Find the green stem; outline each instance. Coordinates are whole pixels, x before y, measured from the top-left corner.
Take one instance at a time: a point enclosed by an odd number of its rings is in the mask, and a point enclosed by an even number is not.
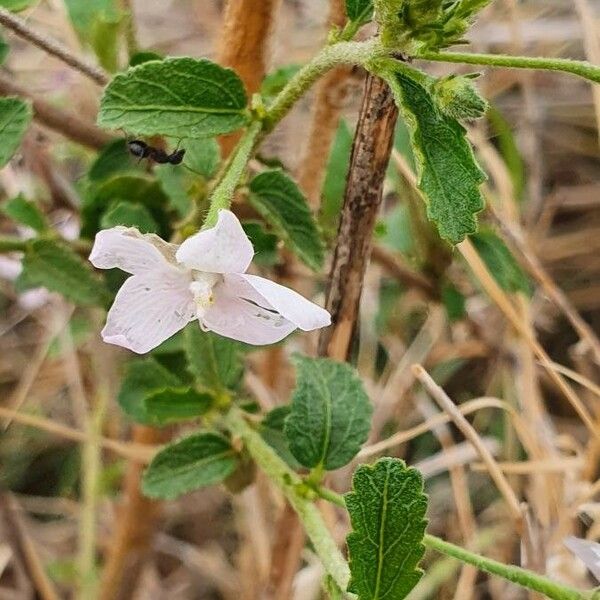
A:
[[[583,600],[590,598],[589,594],[552,581],[542,576],[522,568],[512,565],[507,565],[491,559],[475,554],[432,535],[426,534],[423,541],[426,546],[468,564],[475,566],[480,570],[503,578],[528,589],[541,593],[554,600]]]
[[[6,253],[16,251],[25,251],[27,247],[27,241],[15,237],[7,236],[0,236],[0,253]]]
[[[535,573],[517,566],[504,564],[477,554],[445,541],[435,536],[426,534],[423,541],[426,546],[463,562],[474,566],[483,571],[503,578],[525,588],[542,593],[554,600],[585,600],[591,597],[586,593],[555,582]],[[343,496],[322,486],[316,486],[315,490],[318,495],[328,501],[341,507],[345,507],[345,502]]]
[[[273,484],[277,486],[285,496],[298,515],[311,542],[325,569],[342,590],[346,590],[350,579],[349,567],[328,530],[318,509],[315,504],[300,493],[303,483],[299,475],[289,468],[286,464],[264,440],[259,433],[248,424],[244,417],[242,412],[235,408],[226,416],[226,424],[233,435],[242,439],[247,449],[257,464],[269,478]]]
[[[252,121],[240,141],[220,180],[211,194],[209,210],[203,226],[205,228],[214,226],[217,220],[219,210],[229,208],[236,188],[245,170],[247,164],[262,135],[272,130],[275,126],[289,111],[295,103],[311,86],[324,73],[341,64],[366,64],[372,59],[384,53],[376,39],[363,42],[351,42],[343,41],[326,47],[319,53],[294,76],[277,96],[267,111],[264,119]]]
[[[429,52],[425,51],[418,54],[415,58],[433,61],[482,65],[488,65],[500,67],[534,69],[559,71],[573,74],[600,84],[600,68],[586,61],[578,61],[567,59],[502,55],[450,52]]]
[[[372,59],[385,54],[377,39],[362,42],[343,41],[326,47],[299,71],[289,82],[275,99],[267,111],[266,126],[267,131],[271,130],[289,111],[296,102],[312,85],[318,78],[331,69],[341,64],[365,65]]]
[[[216,224],[219,210],[229,208],[236,188],[246,168],[246,166],[255,148],[260,133],[262,129],[262,121],[254,121],[249,126],[239,142],[229,163],[221,179],[211,194],[210,203],[210,207],[204,224],[204,228],[212,227]]]

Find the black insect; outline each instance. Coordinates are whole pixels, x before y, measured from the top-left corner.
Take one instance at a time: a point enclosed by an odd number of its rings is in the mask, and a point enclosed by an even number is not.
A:
[[[141,160],[147,158],[159,164],[165,164],[180,165],[185,154],[185,149],[180,149],[176,150],[170,154],[163,150],[152,146],[141,140],[133,140],[128,142],[129,153]]]

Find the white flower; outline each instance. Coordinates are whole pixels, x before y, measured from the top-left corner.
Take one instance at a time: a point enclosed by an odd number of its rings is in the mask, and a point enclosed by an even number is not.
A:
[[[141,234],[136,228],[116,227],[101,231],[97,235],[89,259],[96,268],[108,269],[117,267],[131,274],[117,294],[102,333],[105,342],[122,346],[139,353],[148,352],[183,328],[189,322],[197,318],[202,329],[254,345],[270,344],[281,340],[297,328],[308,331],[328,326],[331,322],[329,313],[292,290],[264,278],[246,273],[254,253],[252,245],[236,216],[231,211],[221,210],[215,227],[198,233],[184,241],[180,246],[169,244],[154,234]]]

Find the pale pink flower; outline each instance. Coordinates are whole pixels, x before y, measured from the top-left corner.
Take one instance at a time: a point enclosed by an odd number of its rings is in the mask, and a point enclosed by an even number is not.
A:
[[[292,290],[262,277],[246,273],[254,254],[253,247],[236,216],[231,211],[221,210],[215,227],[197,233],[178,246],[167,243],[154,234],[141,234],[136,228],[116,227],[98,232],[89,258],[95,267],[104,269],[117,268],[132,274],[121,287],[109,312],[102,335],[105,342],[122,346],[139,353],[148,352],[183,328],[189,322],[197,318],[202,329],[254,345],[272,344],[281,340],[297,328],[308,331],[328,326],[331,322],[329,313]]]
[[[572,536],[570,536],[564,539],[564,545],[581,560],[592,573],[597,580],[600,581],[600,544],[596,542]]]

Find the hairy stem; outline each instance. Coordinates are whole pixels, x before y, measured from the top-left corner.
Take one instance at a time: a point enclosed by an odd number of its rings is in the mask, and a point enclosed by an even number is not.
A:
[[[342,590],[346,590],[350,576],[349,568],[336,544],[328,530],[318,509],[313,502],[302,495],[299,490],[302,485],[302,480],[299,475],[290,469],[285,463],[252,427],[248,424],[243,415],[238,409],[233,409],[226,418],[226,424],[233,435],[242,439],[246,448],[258,465],[269,478],[274,485],[279,488],[296,512],[324,567]]]
[[[223,175],[211,194],[210,205],[209,211],[205,220],[204,227],[211,227],[216,224],[219,210],[229,208],[236,188],[246,168],[248,162],[256,146],[258,138],[262,128],[262,122],[258,121],[254,121],[250,125],[240,140],[236,149]]]
[[[578,61],[567,59],[502,55],[450,52],[420,52],[416,58],[433,61],[495,66],[499,67],[533,69],[558,71],[572,74],[600,84],[600,67],[585,61]]]
[[[541,593],[554,600],[584,600],[591,597],[588,593],[560,584],[540,575],[517,566],[504,564],[494,560],[481,556],[426,533],[423,543],[428,547],[465,563],[475,566],[480,570],[503,578],[525,588]]]
[[[79,71],[103,87],[109,82],[110,76],[99,67],[88,62],[72,54],[71,51],[58,41],[34,29],[24,20],[4,8],[0,7],[0,24],[13,31],[18,35],[59,59],[68,65]]]
[[[297,73],[274,100],[263,120],[255,120],[251,122],[233,154],[211,196],[209,211],[203,227],[211,227],[216,223],[219,210],[229,208],[236,188],[245,170],[246,166],[262,135],[272,130],[279,121],[284,118],[294,104],[311,86],[324,73],[341,64],[365,64],[382,52],[379,45],[375,40],[365,42],[341,42],[327,47],[318,54]]]
[[[376,39],[363,42],[340,42],[333,45],[327,46],[299,71],[290,81],[274,101],[267,112],[266,127],[267,131],[272,129],[289,111],[299,98],[311,87],[314,82],[326,72],[337,66],[345,64],[358,65],[365,65],[371,60],[384,52]]]

